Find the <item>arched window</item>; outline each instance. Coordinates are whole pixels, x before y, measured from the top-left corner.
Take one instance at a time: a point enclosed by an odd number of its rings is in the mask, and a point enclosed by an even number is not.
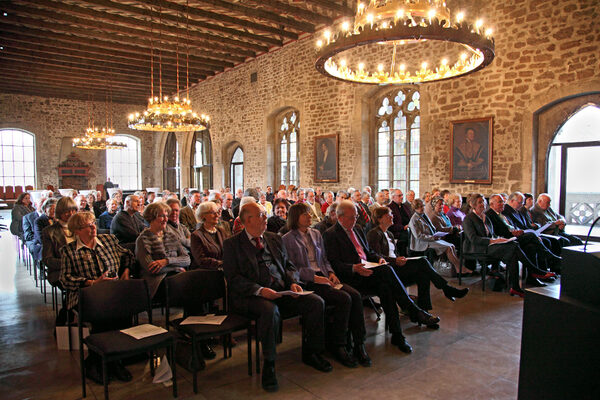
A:
[[[192,142],[191,165],[191,186],[196,188],[201,191],[205,189],[212,189],[213,185],[212,180],[212,146],[209,132],[206,130],[195,133],[193,142]]]
[[[0,186],[21,186],[25,189],[26,186],[36,186],[35,136],[28,132],[16,129],[1,129],[0,134]]]
[[[123,190],[137,190],[142,188],[140,153],[140,139],[126,135],[115,135],[115,141],[124,143],[128,146],[123,149],[106,149],[106,170],[107,176]]]
[[[163,174],[164,188],[172,192],[179,192],[180,172],[180,166],[178,142],[176,136],[172,131],[168,135],[166,142],[163,163]]]
[[[277,172],[280,184],[288,185],[298,185],[298,138],[300,126],[299,113],[295,110],[290,110],[280,115],[277,121],[279,151],[278,153],[279,167]]]
[[[405,192],[409,189],[414,190],[418,197],[419,191],[420,130],[420,94],[415,88],[408,88],[394,89],[378,99],[376,106],[376,160],[377,164],[376,180],[378,189],[389,188],[399,188]]]
[[[552,198],[552,208],[566,217],[567,227],[570,233],[586,235],[592,221],[600,215],[600,179],[597,179],[597,173],[600,169],[600,107],[590,105],[581,109],[570,117],[557,132],[549,148],[549,153],[547,159],[547,190]],[[595,228],[593,236],[600,236],[600,228]]]
[[[237,147],[233,154],[230,165],[230,180],[232,193],[236,193],[238,189],[244,189],[244,183],[243,164],[244,158],[243,151],[241,147]]]

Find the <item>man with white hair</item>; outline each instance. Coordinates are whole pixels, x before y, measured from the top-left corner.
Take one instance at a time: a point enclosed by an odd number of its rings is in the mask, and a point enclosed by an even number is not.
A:
[[[305,203],[309,206],[310,210],[311,220],[311,225],[317,224],[322,220],[323,216],[320,205],[316,201],[316,195],[313,189],[311,188],[306,190],[306,201]]]
[[[378,191],[375,196],[375,201],[369,208],[369,209],[371,213],[372,214],[375,208],[385,207],[385,193],[382,191]]]
[[[566,243],[565,244],[570,246],[575,245],[581,245],[584,243],[578,237],[566,233],[565,231],[566,221],[564,217],[554,211],[551,207],[551,198],[548,193],[543,193],[538,196],[537,201],[531,210],[531,214],[534,222],[543,226],[549,222],[553,224],[544,231],[545,233],[562,237]]]
[[[432,328],[438,328],[439,318],[431,315],[417,306],[408,295],[404,286],[382,256],[371,249],[362,230],[355,226],[357,215],[356,206],[350,201],[341,201],[337,208],[338,221],[334,226],[328,229],[323,236],[328,259],[336,274],[342,282],[346,283],[360,291],[374,293],[380,298],[392,337],[391,342],[403,352],[408,353],[412,352],[412,348],[407,342],[402,333],[397,306],[398,305],[409,314],[411,321],[426,325]],[[366,268],[364,261],[381,264],[387,264],[371,268]]]
[[[110,233],[116,236],[120,245],[132,251],[135,251],[135,243],[139,235],[145,228],[145,226],[141,218],[137,216],[140,198],[134,195],[130,195],[125,198],[124,209],[116,214],[111,223],[110,229]]]

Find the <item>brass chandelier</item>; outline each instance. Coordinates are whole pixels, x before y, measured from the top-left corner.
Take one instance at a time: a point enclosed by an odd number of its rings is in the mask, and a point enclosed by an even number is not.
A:
[[[137,130],[169,132],[193,132],[208,129],[209,125],[209,116],[202,114],[198,114],[192,110],[189,94],[189,36],[186,41],[186,81],[185,98],[180,98],[179,94],[179,43],[177,43],[177,48],[176,52],[177,60],[177,94],[171,99],[162,93],[162,51],[159,49],[159,96],[154,96],[154,48],[151,41],[151,70],[150,77],[151,95],[148,101],[148,105],[146,110],[142,112],[137,112],[129,115],[129,128]],[[159,30],[159,41],[163,33]],[[159,7],[159,16],[163,10]],[[162,18],[160,18],[159,25],[162,25]],[[151,18],[151,35],[152,33],[152,16]],[[189,23],[187,24],[186,30],[189,30]],[[185,17],[189,21],[189,14]],[[189,8],[189,3],[185,5]]]
[[[75,137],[72,141],[73,147],[84,149],[93,150],[122,149],[128,146],[124,143],[114,141],[115,131],[112,126],[113,119],[112,104],[112,96],[111,94],[110,111],[110,118],[109,115],[109,105],[108,96],[107,94],[106,105],[106,126],[101,129],[94,124],[91,100],[88,105],[88,127],[83,136]]]
[[[353,25],[348,21],[343,21],[334,28],[326,29],[316,43],[317,51],[316,69],[326,76],[344,81],[368,84],[406,84],[432,82],[454,78],[478,71],[491,63],[495,54],[495,46],[491,28],[484,26],[483,20],[469,21],[461,11],[453,16],[443,0],[364,0],[357,4],[357,10]]]

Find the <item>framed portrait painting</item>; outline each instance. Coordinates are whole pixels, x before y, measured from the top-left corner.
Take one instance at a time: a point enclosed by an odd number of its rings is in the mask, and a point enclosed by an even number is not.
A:
[[[493,127],[493,117],[482,118],[456,121],[451,121],[450,154],[450,183],[465,183],[488,184],[492,184],[492,159]]]
[[[337,134],[330,135],[327,135],[315,137],[315,171],[314,182],[338,182],[339,156],[339,143]]]

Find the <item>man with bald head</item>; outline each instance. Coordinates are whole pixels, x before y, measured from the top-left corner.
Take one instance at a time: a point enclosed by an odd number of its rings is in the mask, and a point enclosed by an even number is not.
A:
[[[533,222],[540,224],[542,226],[549,222],[553,224],[543,232],[545,233],[562,237],[568,244],[566,245],[581,245],[584,243],[578,237],[566,233],[565,231],[566,221],[564,217],[554,211],[551,207],[551,198],[547,193],[543,193],[538,196],[537,201],[531,210]]]
[[[110,229],[110,233],[115,235],[119,241],[120,245],[130,250],[135,251],[135,242],[140,233],[145,229],[144,223],[139,215],[138,208],[140,198],[134,195],[130,195],[125,198],[124,209],[116,214],[111,223]]]
[[[264,361],[262,377],[262,387],[268,391],[276,391],[278,386],[275,370],[276,346],[280,328],[281,314],[302,314],[305,335],[302,352],[302,362],[324,372],[330,372],[333,366],[320,355],[324,349],[324,300],[316,294],[284,296],[279,292],[288,291],[299,293],[303,291],[299,283],[299,274],[295,267],[289,260],[281,236],[267,231],[267,217],[265,209],[258,203],[253,202],[242,205],[239,216],[244,227],[243,231],[226,240],[223,245],[223,264],[228,283],[230,302],[232,309],[241,314],[257,317],[257,335],[262,344]]]

